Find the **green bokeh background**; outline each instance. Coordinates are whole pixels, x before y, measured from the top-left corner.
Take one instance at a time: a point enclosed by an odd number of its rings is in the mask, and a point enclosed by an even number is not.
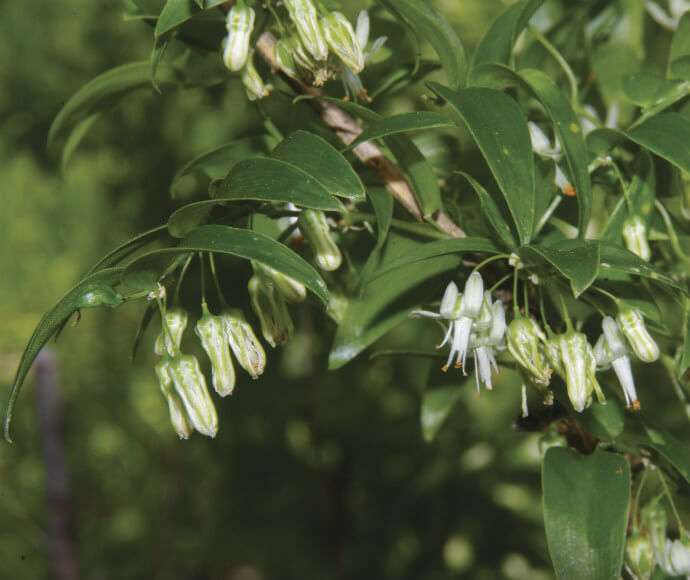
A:
[[[552,578],[542,530],[537,436],[511,429],[520,407],[519,388],[499,380],[494,392],[478,400],[471,386],[463,390],[461,400],[434,444],[423,443],[419,423],[420,392],[426,386],[429,361],[364,357],[335,373],[327,373],[325,361],[334,326],[308,306],[293,309],[299,332],[283,351],[270,351],[267,374],[255,383],[242,376],[234,396],[217,402],[221,429],[215,441],[194,435],[188,442],[178,442],[167,419],[167,408],[154,379],[150,331],[133,366],[128,356],[143,306],[136,303],[113,311],[89,311],[51,346],[59,357],[61,386],[65,400],[64,433],[76,519],[76,546],[83,579],[253,579],[446,578],[534,580]],[[148,58],[152,32],[143,23],[122,21],[122,3],[112,0],[39,0],[27,3],[4,2],[0,24],[0,320],[0,391],[5,401],[21,351],[39,317],[105,252],[136,233],[158,224],[179,204],[167,194],[175,170],[198,153],[246,132],[258,119],[237,84],[162,95],[140,90],[100,120],[65,167],[45,145],[49,124],[65,100],[89,79],[116,65]],[[46,545],[45,474],[40,451],[32,377],[19,401],[14,424],[15,445],[0,444],[0,578],[49,578],[50,558]],[[452,20],[469,50],[503,5],[497,0],[436,1],[437,6]],[[384,346],[437,341],[435,328],[412,320],[394,331]],[[404,103],[389,101],[387,108],[404,107]]]

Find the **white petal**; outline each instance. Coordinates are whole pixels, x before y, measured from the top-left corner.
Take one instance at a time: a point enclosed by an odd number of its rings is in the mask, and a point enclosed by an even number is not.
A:
[[[368,14],[366,10],[361,10],[357,18],[355,34],[358,41],[362,50],[364,50],[368,41],[369,36],[370,20]]]

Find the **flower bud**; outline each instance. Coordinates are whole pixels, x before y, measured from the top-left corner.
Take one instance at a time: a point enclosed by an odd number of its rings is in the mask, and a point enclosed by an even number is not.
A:
[[[647,536],[654,552],[657,563],[661,566],[664,559],[664,551],[666,539],[667,523],[667,515],[665,509],[656,501],[644,507],[642,514],[642,522],[647,531]]]
[[[305,209],[300,214],[298,220],[299,226],[312,247],[316,263],[322,270],[329,271],[333,271],[338,269],[342,262],[342,255],[337,245],[332,238],[325,214],[320,211]]]
[[[300,303],[304,301],[306,297],[306,289],[304,285],[290,277],[272,268],[257,262],[252,262],[253,269],[257,275],[265,277],[272,281],[287,301],[293,303]]]
[[[588,343],[585,335],[575,331],[571,331],[559,337],[560,355],[565,373],[567,390],[571,402],[575,411],[582,412],[591,402],[591,397],[593,390],[593,385],[588,379],[588,373],[591,363],[587,349]]]
[[[460,309],[460,316],[469,318],[473,320],[477,318],[480,312],[484,298],[484,286],[482,277],[479,272],[473,272],[467,280],[462,298]]]
[[[664,558],[661,567],[668,574],[674,576],[683,576],[690,575],[690,538],[685,532],[681,532],[681,538],[672,541],[668,539],[665,540],[664,549]]]
[[[250,101],[264,98],[268,96],[273,88],[271,84],[264,84],[263,80],[254,66],[252,55],[249,55],[242,73],[242,81],[246,89],[247,97]]]
[[[328,46],[324,37],[321,29],[317,12],[315,7],[311,0],[284,0],[284,3],[288,10],[290,18],[295,25],[301,41],[310,54],[318,61],[325,61],[328,55]]]
[[[534,320],[520,316],[518,316],[508,326],[506,335],[508,348],[517,363],[531,374],[538,383],[548,385],[552,371],[548,366],[543,353],[539,346],[539,341],[545,342],[545,336]]]
[[[212,382],[215,390],[221,397],[231,394],[235,385],[236,377],[230,353],[229,343],[222,317],[211,315],[207,307],[203,303],[203,314],[197,323],[195,331],[201,342],[202,346],[210,359],[212,367]]]
[[[250,44],[250,38],[254,27],[255,19],[255,13],[253,9],[247,6],[242,0],[232,7],[228,13],[226,23],[228,34],[225,40],[223,59],[226,67],[232,71],[236,72],[240,70],[244,67],[248,57]]]
[[[636,215],[632,215],[624,221],[622,233],[628,250],[647,262],[651,256],[651,252],[648,241],[647,232],[647,226],[640,216]]]
[[[165,321],[163,330],[157,337],[155,341],[154,348],[155,354],[162,356],[167,352],[168,356],[173,357],[180,348],[182,338],[188,322],[188,315],[183,309],[179,308],[167,310],[165,314]]]
[[[295,79],[298,78],[298,73],[296,64],[293,55],[294,49],[288,40],[282,38],[277,41],[274,48],[276,61],[281,71],[290,77]]]
[[[271,346],[275,347],[276,343],[283,344],[291,337],[294,329],[293,324],[284,299],[272,282],[261,278],[255,275],[250,279],[248,287],[253,309],[259,318],[264,338]]]
[[[78,308],[89,308],[105,306],[113,308],[122,304],[122,298],[109,286],[100,284],[91,286],[77,298],[75,306]]]
[[[651,363],[658,359],[660,352],[658,346],[647,330],[645,326],[642,314],[638,309],[627,306],[619,310],[616,320],[620,329],[636,355],[641,361]]]
[[[187,439],[193,430],[189,420],[182,401],[173,386],[173,381],[170,372],[170,364],[169,360],[165,359],[157,363],[154,368],[159,384],[160,388],[164,395],[168,404],[170,417],[173,427],[180,439]]]
[[[458,289],[455,282],[451,281],[446,288],[442,298],[439,312],[442,318],[449,319],[455,319],[455,308],[458,296]]]
[[[266,357],[264,349],[254,333],[252,328],[246,320],[242,312],[238,310],[232,310],[222,314],[226,333],[230,346],[235,356],[243,369],[249,373],[253,379],[257,379],[264,371],[266,364]]]
[[[635,580],[648,580],[656,564],[653,551],[652,546],[649,540],[638,532],[635,532],[627,539],[625,549],[625,563],[626,569]]]
[[[342,61],[355,73],[359,73],[364,68],[365,62],[363,52],[352,25],[342,13],[334,11],[321,18],[321,27],[328,44]]]
[[[198,361],[196,357],[191,355],[179,355],[170,359],[169,364],[170,373],[176,392],[180,397],[191,423],[198,432],[214,438],[218,429],[218,423],[216,411],[207,389],[206,382]]]

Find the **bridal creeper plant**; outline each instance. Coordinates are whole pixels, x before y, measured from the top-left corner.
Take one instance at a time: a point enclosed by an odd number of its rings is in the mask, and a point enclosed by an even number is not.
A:
[[[52,126],[49,140],[74,148],[94,118],[116,99],[151,83],[159,89],[241,85],[262,116],[264,139],[243,140],[243,155],[233,153],[235,143],[199,156],[180,173],[222,171],[200,198],[181,205],[161,226],[137,236],[105,256],[40,322],[27,346],[16,376],[4,426],[7,440],[16,397],[39,350],[76,312],[95,307],[116,308],[128,301],[148,302],[144,323],[158,324],[155,373],[178,437],[218,434],[215,393],[223,398],[261,376],[273,353],[294,335],[293,304],[303,303],[335,321],[328,365],[337,370],[411,317],[431,319],[440,326],[438,345],[415,345],[417,355],[434,358],[458,390],[475,385],[481,405],[522,384],[522,418],[533,416],[535,428],[544,433],[542,480],[546,536],[557,578],[596,580],[690,575],[690,539],[674,502],[690,489],[690,460],[686,446],[649,417],[661,390],[672,391],[688,414],[690,229],[690,3],[682,1],[613,2],[524,0],[510,3],[489,28],[468,60],[457,32],[426,0],[378,0],[357,14],[334,1],[278,0],[132,0],[129,16],[152,25],[154,36],[152,60],[112,69],[89,83],[65,104]],[[286,130],[268,116],[263,105],[315,112],[320,122]],[[424,436],[432,439],[451,408],[426,410],[437,389],[428,389],[422,400]],[[393,94],[423,95],[409,111],[385,116],[377,105]],[[179,298],[182,286],[198,291],[201,317],[191,313]],[[438,59],[421,60],[419,47],[427,42]],[[419,131],[425,131],[426,147],[418,147]]]

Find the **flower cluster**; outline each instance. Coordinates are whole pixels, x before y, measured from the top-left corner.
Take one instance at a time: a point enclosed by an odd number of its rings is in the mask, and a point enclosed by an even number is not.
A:
[[[367,100],[366,91],[358,75],[385,41],[386,37],[380,37],[373,42],[370,50],[366,51],[369,38],[369,17],[366,11],[361,11],[354,29],[345,16],[338,11],[327,11],[310,0],[283,0],[290,22],[281,23],[281,35],[274,47],[276,61],[281,71],[289,77],[318,86],[339,74],[344,85],[348,98]],[[270,84],[265,84],[253,65],[250,42],[255,20],[255,11],[240,0],[228,13],[227,20],[228,34],[224,41],[223,56],[226,67],[233,72],[242,71],[242,78],[249,100],[255,100],[268,96],[272,88]]]

